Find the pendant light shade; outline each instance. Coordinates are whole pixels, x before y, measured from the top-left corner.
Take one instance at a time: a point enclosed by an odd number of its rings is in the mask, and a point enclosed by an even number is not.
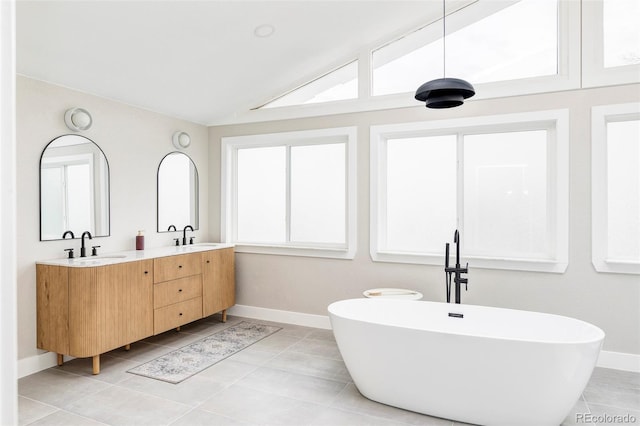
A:
[[[443,78],[432,80],[421,85],[417,90],[415,94],[415,99],[424,103],[427,108],[434,108],[438,109],[456,107],[462,105],[465,99],[469,98],[475,95],[475,90],[471,84],[465,80],[454,78],[446,78],[446,11],[445,4],[446,0],[442,0],[442,17],[443,34],[442,38],[443,48]]]
[[[415,100],[425,102],[427,108],[449,108],[458,106],[463,104],[464,100],[474,95],[475,91],[472,85],[465,80],[454,78],[441,78],[426,82],[417,89],[415,96]]]

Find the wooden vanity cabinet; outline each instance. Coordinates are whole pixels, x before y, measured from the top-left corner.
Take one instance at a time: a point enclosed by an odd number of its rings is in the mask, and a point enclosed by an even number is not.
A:
[[[202,318],[202,269],[200,253],[187,254],[154,259],[154,334],[158,334]]]
[[[58,353],[58,364],[63,365],[63,355],[93,358],[93,373],[98,375],[100,354],[122,347],[128,348],[131,343],[219,312],[226,322],[226,310],[235,304],[234,248],[225,248],[100,266],[74,267],[40,264],[36,264],[37,306],[37,348]]]
[[[226,323],[226,310],[235,304],[235,257],[233,248],[227,248],[216,250],[202,252],[203,272],[203,316],[209,316],[218,312],[222,311],[222,321]]]
[[[36,264],[36,290],[37,298],[36,302],[37,328],[37,347],[43,349],[55,352],[59,354],[69,354],[69,313],[68,304],[69,298],[68,277],[70,268],[62,266]]]
[[[146,260],[89,268],[69,268],[69,323],[74,332],[70,334],[70,355],[81,357],[94,356],[131,343],[153,334],[153,312],[151,305],[153,295],[152,260]]]
[[[38,348],[58,352],[58,364],[62,364],[62,354],[78,357],[93,357],[93,366],[94,374],[99,373],[99,355],[149,336],[153,334],[153,260],[138,261],[95,267],[72,268],[46,265],[37,265],[37,322]]]

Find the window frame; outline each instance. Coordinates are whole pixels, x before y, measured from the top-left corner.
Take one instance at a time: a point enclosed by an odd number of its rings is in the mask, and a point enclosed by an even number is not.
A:
[[[637,83],[640,81],[640,64],[611,67],[608,68],[604,66],[604,24],[603,0],[591,0],[587,1],[583,0],[582,5],[582,83],[581,87],[586,88]]]
[[[221,241],[235,244],[235,252],[349,259],[353,259],[356,251],[356,202],[357,176],[356,163],[357,127],[346,127],[264,134],[221,137]],[[297,242],[277,243],[245,243],[236,241],[237,234],[237,154],[239,149],[281,146],[303,146],[329,144],[330,143],[345,143],[345,245],[339,245],[320,243],[301,243]],[[286,202],[290,203],[290,193]],[[288,217],[286,226],[290,226]]]
[[[557,74],[551,75],[522,78],[474,84],[476,95],[471,99],[487,99],[518,95],[551,92],[565,90],[576,89],[580,87],[580,7],[579,2],[562,0],[558,0],[557,67]],[[448,32],[463,28],[466,22],[471,22],[486,15],[484,10],[474,8],[480,7],[482,2],[477,2],[446,17]],[[371,99],[390,99],[400,96],[406,98],[411,92],[377,95],[373,95],[373,59],[371,59],[370,95]],[[441,39],[441,31],[434,31],[434,42]],[[438,21],[429,25],[434,25],[439,28],[442,24]],[[376,50],[385,46],[381,46],[371,51],[371,56]]]
[[[547,188],[548,208],[550,224],[548,229],[551,234],[549,259],[523,259],[482,256],[464,256],[474,268],[498,269],[564,273],[568,265],[569,167],[569,112],[565,109],[489,116],[460,118],[456,119],[386,125],[372,126],[370,136],[370,255],[373,261],[435,265],[444,265],[444,242],[441,254],[410,254],[385,251],[379,246],[384,237],[384,198],[385,178],[382,173],[385,159],[386,141],[390,139],[441,134],[461,134],[545,129],[549,131],[547,146]],[[457,215],[456,222],[461,233],[464,248],[463,170],[461,145],[462,141],[458,135],[457,195]]]
[[[640,103],[627,103],[598,106],[592,107],[592,165],[592,264],[597,272],[612,273],[640,274],[640,262],[618,260],[608,258],[608,206],[607,155],[608,151],[607,128],[607,122],[626,121],[625,119],[640,119]]]
[[[342,59],[337,64],[344,64],[358,60],[358,98],[327,102],[266,108],[259,107],[274,99],[267,99],[245,112],[220,123],[221,124],[233,124],[294,118],[308,117],[419,106],[424,104],[415,100],[412,92],[377,95],[373,95],[372,80],[373,76],[372,63],[372,52],[396,40],[385,40],[376,42],[364,47],[353,55]],[[466,102],[512,96],[554,92],[581,88],[581,1],[558,0],[558,71],[556,75],[474,84],[477,94]],[[473,2],[471,5],[447,17],[447,25],[450,29],[461,25],[461,20],[483,15],[482,11],[475,9],[481,2]],[[308,83],[327,74],[308,79]]]

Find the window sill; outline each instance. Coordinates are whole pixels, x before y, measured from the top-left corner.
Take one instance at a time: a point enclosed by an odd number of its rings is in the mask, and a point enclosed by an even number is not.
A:
[[[612,273],[631,274],[640,275],[640,263],[631,261],[604,260],[598,259],[593,259],[592,263],[593,263],[595,270],[600,273]]]
[[[516,259],[502,258],[492,258],[468,256],[464,256],[462,261],[465,266],[469,262],[469,268],[525,271],[557,273],[565,273],[569,263],[565,261],[551,260]],[[374,262],[404,263],[413,264],[433,265],[444,267],[444,256],[440,255],[430,255],[406,253],[378,252],[372,252],[371,257]],[[455,263],[455,259],[450,258],[450,262]]]
[[[288,256],[313,257],[352,260],[355,256],[355,250],[343,248],[309,247],[289,246],[267,245],[247,244],[235,243],[235,253],[242,253],[262,254]]]

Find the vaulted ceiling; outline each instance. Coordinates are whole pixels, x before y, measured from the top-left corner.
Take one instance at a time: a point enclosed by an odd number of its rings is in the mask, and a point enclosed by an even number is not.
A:
[[[244,112],[355,58],[364,47],[373,48],[439,17],[443,11],[440,0],[338,0],[246,1],[242,0],[160,1],[151,0],[133,1],[98,0],[78,1],[45,1],[17,0],[17,70],[19,74],[198,123],[212,125]],[[275,29],[268,38],[255,35],[256,28],[268,24]]]

